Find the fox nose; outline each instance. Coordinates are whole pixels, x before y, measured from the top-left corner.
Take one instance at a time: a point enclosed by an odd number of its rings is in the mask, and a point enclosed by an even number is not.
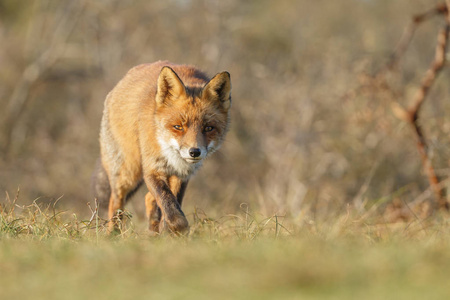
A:
[[[200,156],[201,154],[201,150],[198,148],[190,148],[189,151],[189,155],[194,158],[196,158]]]

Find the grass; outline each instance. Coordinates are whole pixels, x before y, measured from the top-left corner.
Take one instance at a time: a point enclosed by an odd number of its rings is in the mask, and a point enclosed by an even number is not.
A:
[[[0,299],[251,299],[424,299],[448,299],[450,295],[448,280],[450,273],[450,233],[447,216],[437,216],[432,219],[389,224],[376,223],[372,220],[362,220],[352,213],[320,221],[304,218],[297,220],[273,216],[267,218],[246,210],[237,215],[223,217],[215,220],[196,211],[191,217],[191,234],[186,238],[149,237],[143,224],[128,221],[123,234],[113,237],[107,236],[101,219],[80,220],[76,215],[55,210],[52,206],[43,207],[35,203],[29,207],[2,208],[0,223]]]

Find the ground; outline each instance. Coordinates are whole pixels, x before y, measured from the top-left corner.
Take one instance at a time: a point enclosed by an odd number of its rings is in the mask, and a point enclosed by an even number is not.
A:
[[[77,216],[42,208],[34,205],[20,213],[3,210],[0,231],[0,267],[3,275],[0,284],[0,299],[232,299],[448,299],[450,292],[448,281],[450,273],[450,232],[448,228],[449,216],[439,215],[424,221],[416,220],[394,223],[376,223],[376,219],[360,219],[353,213],[327,220],[286,219],[277,216],[265,217],[248,211],[232,216],[224,216],[215,220],[206,216],[190,215],[191,233],[188,237],[175,237],[171,236],[153,237],[148,234],[143,223],[128,220],[121,235],[108,236],[101,220],[79,220]]]

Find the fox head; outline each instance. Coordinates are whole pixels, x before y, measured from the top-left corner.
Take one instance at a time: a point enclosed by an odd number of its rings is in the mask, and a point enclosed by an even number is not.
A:
[[[229,116],[228,112],[231,106],[231,84],[229,72],[223,72],[216,75],[208,82],[202,86],[186,86],[171,67],[163,67],[158,78],[157,85],[155,118],[157,126],[157,137],[163,154],[169,165],[180,173],[190,173],[198,167],[205,158],[219,148],[228,129],[229,123]]]

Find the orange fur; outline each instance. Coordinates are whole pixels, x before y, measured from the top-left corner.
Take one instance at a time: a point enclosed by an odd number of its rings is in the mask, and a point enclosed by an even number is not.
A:
[[[103,169],[96,172],[109,180],[102,184],[109,185],[109,208],[110,230],[116,229],[127,197],[144,181],[149,191],[145,200],[150,229],[157,232],[167,231],[177,233],[186,233],[189,229],[188,223],[181,209],[181,203],[189,179],[201,165],[204,159],[219,148],[228,129],[229,123],[229,109],[231,105],[231,86],[230,77],[227,72],[222,72],[210,79],[202,72],[192,66],[176,65],[166,61],[133,67],[107,96],[100,130],[101,161]]]

